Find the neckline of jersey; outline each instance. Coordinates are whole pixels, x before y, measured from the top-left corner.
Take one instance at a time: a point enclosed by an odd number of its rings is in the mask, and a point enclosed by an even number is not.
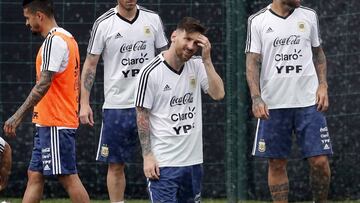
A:
[[[171,65],[167,63],[165,59],[163,61],[167,68],[171,70],[173,72],[178,75],[182,75],[181,74],[184,68],[184,65],[181,67],[179,71],[176,71],[173,67],[169,66]]]
[[[135,16],[131,21],[125,18],[119,14],[119,12],[116,13],[117,16],[122,20],[130,24],[133,24],[137,19],[139,15],[140,9],[137,8],[137,11]]]
[[[287,16],[281,16],[276,13],[270,8],[269,7],[269,11],[276,16],[283,19],[287,19],[295,10],[296,9],[292,9]]]

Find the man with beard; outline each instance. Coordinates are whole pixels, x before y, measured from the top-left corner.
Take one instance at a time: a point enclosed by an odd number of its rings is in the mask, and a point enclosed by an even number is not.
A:
[[[25,101],[14,114],[5,122],[4,131],[8,136],[16,136],[16,129],[26,114],[33,109],[33,121],[36,125],[36,132],[34,136],[34,145],[31,159],[28,171],[28,180],[26,190],[23,199],[23,203],[39,202],[42,198],[44,187],[45,176],[56,176],[61,184],[69,195],[72,202],[81,203],[85,203],[90,202],[89,197],[77,174],[75,147],[75,132],[78,126],[78,109],[80,61],[78,46],[74,38],[69,32],[58,26],[54,17],[53,4],[51,0],[23,0],[23,13],[26,20],[26,24],[34,34],[38,34],[45,38],[45,40],[39,50],[36,60],[36,83]]]
[[[11,148],[9,144],[1,137],[0,138],[0,191],[4,189],[6,187],[8,180],[8,178],[11,172],[12,160]]]
[[[200,202],[201,190],[203,154],[202,147],[202,120],[201,89],[217,101],[224,97],[224,88],[222,80],[216,72],[211,59],[211,45],[208,39],[204,34],[206,29],[195,18],[186,17],[180,21],[171,37],[171,44],[169,50],[158,55],[142,69],[138,78],[135,104],[137,112],[137,121],[139,138],[142,148],[142,154],[144,162],[144,173],[148,181],[148,188],[151,201],[167,203],[184,202]],[[193,57],[199,48],[202,49],[202,57]]]
[[[300,0],[274,0],[271,4],[248,18],[248,36],[245,50],[246,54],[247,79],[251,94],[252,102],[252,110],[255,117],[259,118],[252,155],[268,158],[268,183],[273,201],[278,203],[288,202],[289,182],[286,170],[287,160],[291,152],[292,134],[296,134],[296,139],[303,158],[307,159],[310,165],[310,176],[313,196],[316,203],[322,203],[327,201],[330,178],[330,170],[328,156],[333,153],[327,126],[323,112],[328,109],[328,98],[326,73],[327,69],[325,55],[321,47],[320,41],[318,19],[316,12],[312,9],[300,6]],[[262,70],[259,78],[259,69]]]
[[[104,91],[105,101],[103,105],[103,120],[97,153],[96,160],[108,163],[107,180],[107,186],[110,199],[111,202],[123,202],[126,182],[124,171],[125,163],[129,163],[133,158],[134,152],[138,143],[136,128],[136,114],[134,106],[134,95],[136,78],[142,66],[154,57],[157,50],[159,52],[167,48],[167,40],[164,34],[163,26],[160,18],[157,14],[138,5],[136,0],[118,0],[118,5],[105,13],[96,20],[93,26],[87,50],[88,53],[84,65],[81,80],[81,85],[80,120],[82,124],[94,125],[93,113],[89,103],[90,92],[95,79],[96,69],[101,54],[104,62]]]

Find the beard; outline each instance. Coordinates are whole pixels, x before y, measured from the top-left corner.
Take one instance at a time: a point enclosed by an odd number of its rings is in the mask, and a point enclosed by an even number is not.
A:
[[[288,0],[285,2],[285,6],[286,5],[291,8],[294,9],[300,7],[300,1],[294,0]]]
[[[28,27],[30,30],[32,34],[32,35],[36,36],[40,34],[40,30],[39,32],[40,28],[41,27],[37,24],[36,24],[33,26],[28,25]]]

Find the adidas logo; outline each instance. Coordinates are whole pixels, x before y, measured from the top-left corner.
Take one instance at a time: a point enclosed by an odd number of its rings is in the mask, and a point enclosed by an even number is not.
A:
[[[171,87],[167,84],[166,84],[163,90],[163,91],[167,91],[171,90]]]
[[[328,144],[327,144],[325,144],[324,149],[325,150],[331,149],[330,148]]]
[[[117,33],[115,37],[115,39],[122,38],[123,36],[119,33]]]
[[[46,164],[44,168],[44,170],[51,170],[49,166]]]
[[[272,28],[270,27],[269,27],[266,32],[267,33],[269,33],[274,32]]]

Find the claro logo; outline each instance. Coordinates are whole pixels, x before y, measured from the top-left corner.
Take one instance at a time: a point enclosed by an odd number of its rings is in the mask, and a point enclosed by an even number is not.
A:
[[[121,60],[122,65],[126,66],[128,65],[132,65],[141,64],[148,60],[149,58],[147,57],[147,53],[143,54],[142,52],[141,55],[139,58],[125,58]]]
[[[184,96],[180,97],[173,96],[170,101],[170,106],[173,107],[177,105],[184,105],[189,103],[193,103],[193,93],[186,93]]]

